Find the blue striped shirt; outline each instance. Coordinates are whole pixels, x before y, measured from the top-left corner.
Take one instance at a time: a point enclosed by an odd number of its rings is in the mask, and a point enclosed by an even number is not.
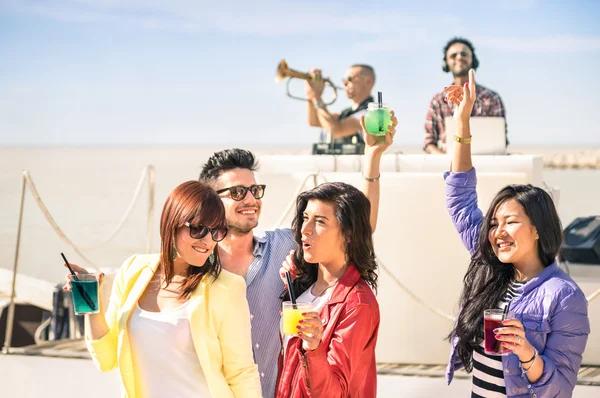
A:
[[[246,280],[248,301],[251,315],[252,339],[253,348],[260,375],[263,397],[267,398],[274,397],[278,370],[278,359],[281,348],[280,331],[280,320],[281,302],[278,298],[284,290],[284,286],[278,271],[289,252],[297,247],[291,229],[276,229],[260,235],[255,235],[254,259],[249,268]]]

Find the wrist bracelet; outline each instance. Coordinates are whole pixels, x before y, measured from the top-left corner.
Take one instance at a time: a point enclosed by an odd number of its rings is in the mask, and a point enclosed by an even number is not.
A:
[[[538,351],[537,351],[534,346],[534,356],[532,364],[526,369],[525,369],[520,365],[522,372],[522,376],[525,376],[534,366],[538,356]]]
[[[532,357],[527,361],[521,361],[519,358],[519,362],[522,364],[525,364],[530,362],[534,360],[537,354],[536,350],[535,349],[534,347],[534,353]]]
[[[364,176],[364,173],[363,175],[363,179],[370,182],[375,182],[379,181],[381,175],[380,173],[377,177],[373,178],[368,177]]]
[[[472,140],[472,136],[466,137],[462,137],[455,134],[454,137],[454,141],[455,141],[462,144],[470,144]]]

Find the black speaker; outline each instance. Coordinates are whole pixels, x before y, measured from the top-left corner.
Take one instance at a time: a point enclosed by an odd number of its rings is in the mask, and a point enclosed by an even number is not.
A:
[[[570,224],[566,228],[564,232],[564,241],[561,250],[561,257],[565,260],[571,262],[591,264],[600,264],[600,216],[593,216],[589,217],[583,217],[577,218]]]

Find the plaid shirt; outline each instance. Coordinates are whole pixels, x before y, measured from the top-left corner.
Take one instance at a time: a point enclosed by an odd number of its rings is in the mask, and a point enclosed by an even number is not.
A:
[[[440,92],[433,97],[429,106],[426,117],[425,128],[425,140],[423,150],[431,143],[445,150],[444,145],[446,136],[444,122],[445,117],[453,117],[453,108],[444,100],[445,96],[444,92]],[[505,117],[505,111],[503,103],[499,95],[493,91],[477,84],[476,91],[476,99],[471,116]],[[508,144],[508,137],[506,143]]]

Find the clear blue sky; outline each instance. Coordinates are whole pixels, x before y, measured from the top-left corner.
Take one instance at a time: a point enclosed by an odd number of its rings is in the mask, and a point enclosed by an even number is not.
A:
[[[515,144],[600,145],[599,105],[600,81],[600,6],[598,1],[507,0],[492,2],[454,0],[419,2],[391,1],[302,1],[84,0],[0,0],[0,146],[58,145],[178,145],[309,144],[317,140],[318,130],[306,125],[304,104],[285,97],[283,84],[274,84],[275,66],[284,57],[292,68],[303,70],[322,66],[324,73],[339,82],[346,68],[353,63],[373,64],[378,76],[376,87],[400,117],[399,143],[415,145],[422,143],[424,114],[432,95],[450,82],[450,76],[441,72],[442,46],[451,36],[462,35],[473,41],[481,64],[476,77],[479,82],[500,93],[506,105],[510,139]],[[344,96],[331,109],[336,112],[350,103]]]

